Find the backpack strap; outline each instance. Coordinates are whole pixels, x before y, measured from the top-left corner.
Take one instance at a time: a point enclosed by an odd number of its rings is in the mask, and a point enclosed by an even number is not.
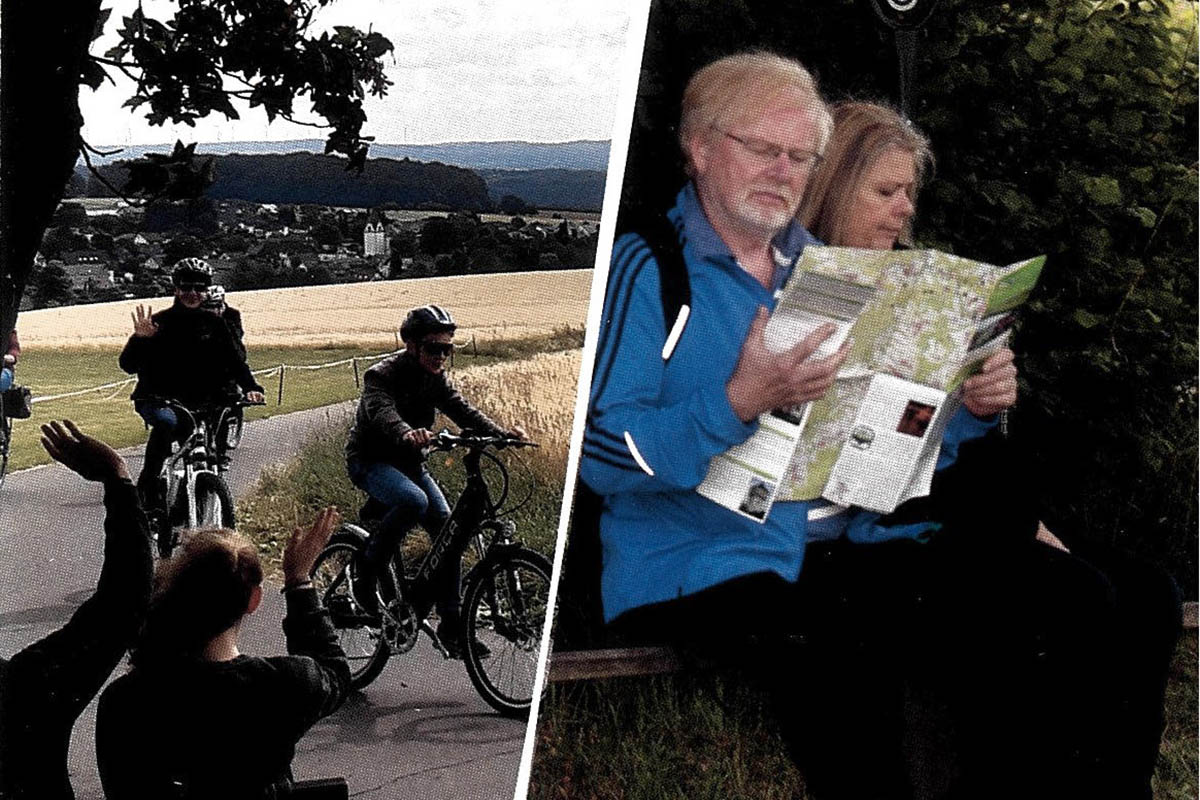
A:
[[[604,500],[577,475],[564,559],[563,574],[567,591],[559,591],[554,644],[563,649],[578,649],[609,645],[605,631],[600,584],[603,558],[598,521],[603,511]],[[640,217],[623,231],[636,233],[648,246],[658,266],[663,319],[668,334],[662,352],[663,361],[668,361],[690,313],[690,283],[678,231],[664,213]]]
[[[679,240],[680,233],[665,214],[660,213],[641,218],[633,229],[646,243],[653,254],[659,270],[660,292],[664,325],[668,333],[662,352],[663,361],[669,359],[690,315],[690,282],[681,244]]]

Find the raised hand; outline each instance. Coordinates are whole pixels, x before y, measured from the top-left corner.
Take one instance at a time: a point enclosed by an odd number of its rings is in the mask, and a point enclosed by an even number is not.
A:
[[[41,443],[50,456],[88,481],[103,481],[111,479],[130,479],[128,468],[123,458],[107,444],[81,432],[71,420],[64,420],[63,425],[55,420],[41,426]]]
[[[297,526],[286,544],[282,558],[282,569],[284,574],[285,586],[298,584],[308,580],[313,566],[341,520],[340,514],[335,507],[330,506],[320,511],[312,524],[306,529]]]
[[[964,382],[964,403],[970,412],[978,417],[990,416],[1013,406],[1017,398],[1017,369],[1014,363],[1014,353],[1008,348],[1003,348],[992,355],[984,363],[980,372]]]
[[[255,391],[249,391],[245,393],[245,400],[251,403],[265,403],[265,396],[263,392]]]
[[[131,312],[131,318],[133,322],[134,330],[134,335],[140,337],[151,337],[157,332],[158,328],[157,324],[152,320],[152,309],[148,306],[143,307],[139,303],[135,312]]]
[[[837,330],[833,324],[823,325],[792,348],[775,354],[766,348],[763,338],[768,316],[765,308],[760,307],[744,343],[733,375],[725,387],[732,408],[739,418],[747,422],[772,409],[789,407],[820,398],[828,391],[849,350],[849,343],[844,343],[837,352],[825,358],[810,361],[809,357]]]

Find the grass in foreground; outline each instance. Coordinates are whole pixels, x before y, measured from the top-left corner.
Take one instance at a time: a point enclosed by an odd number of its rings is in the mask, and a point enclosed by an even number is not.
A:
[[[703,672],[638,679],[621,679],[553,685],[542,705],[529,796],[535,800],[565,799],[648,800],[663,798],[796,798],[804,800],[803,779],[785,755],[783,745],[764,713],[762,697],[739,685],[734,676]],[[1173,658],[1166,702],[1167,721],[1154,782],[1155,800],[1195,800],[1197,794],[1197,633],[1186,632]]]
[[[692,674],[553,685],[542,704],[529,796],[535,800],[587,798],[602,800],[663,800],[671,798],[750,798],[757,800],[805,800],[803,779],[788,757],[763,708],[763,697],[739,684],[733,677],[711,671]]]
[[[146,432],[129,399],[134,384],[121,387],[71,398],[35,403],[32,419],[15,421],[10,469],[19,469],[50,461],[38,443],[40,424],[52,419],[70,418],[86,430],[118,448],[145,442]],[[119,350],[92,348],[44,350],[31,347],[24,352],[17,374],[18,382],[31,388],[37,399],[120,381],[129,377],[117,365]],[[281,404],[277,376],[258,376],[266,391],[267,406],[247,410],[247,419],[252,420],[349,400],[358,396],[352,364],[318,370],[286,371]],[[577,348],[583,344],[582,329],[563,329],[551,333],[515,340],[482,341],[462,349],[455,357],[457,369],[519,358],[539,352]],[[278,347],[251,347],[250,364],[254,371],[282,365],[315,365],[390,351],[396,345],[389,339],[372,346]],[[359,374],[374,362],[359,362]]]
[[[578,351],[539,354],[534,357],[464,369],[460,367],[454,378],[465,395],[503,425],[522,423],[539,448],[506,451],[500,455],[511,475],[509,507],[527,497],[527,501],[512,515],[523,543],[548,555],[553,554],[563,485],[572,407],[580,359]],[[308,521],[321,506],[337,505],[348,519],[354,518],[365,497],[347,478],[344,450],[349,424],[336,423],[307,440],[293,461],[280,468],[266,470],[251,493],[238,506],[238,528],[257,542],[261,552],[272,565],[276,565],[286,536],[293,526]],[[428,465],[443,486],[452,505],[465,480],[458,453],[437,453]],[[425,535],[412,535],[406,538],[406,557],[412,564],[428,546]],[[485,476],[496,477],[485,468]]]

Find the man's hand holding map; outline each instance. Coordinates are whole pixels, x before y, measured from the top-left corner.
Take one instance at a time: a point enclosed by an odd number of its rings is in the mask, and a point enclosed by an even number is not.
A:
[[[760,496],[765,485],[771,492],[771,500],[811,500],[822,496],[833,502],[887,513],[906,499],[928,493],[946,423],[961,404],[961,385],[989,356],[1006,346],[1016,308],[1028,298],[1042,270],[1044,256],[1001,268],[933,250],[885,251],[811,246],[805,250],[778,301],[764,334],[768,349],[787,349],[823,325],[834,324],[838,329],[812,357],[823,357],[849,340],[849,355],[832,388],[824,397],[802,406],[761,415],[758,432],[743,444],[714,458],[698,492],[723,505],[738,510],[753,485]]]

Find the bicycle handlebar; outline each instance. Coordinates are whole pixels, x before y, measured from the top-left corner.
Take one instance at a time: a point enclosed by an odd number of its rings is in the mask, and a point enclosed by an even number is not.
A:
[[[147,396],[139,399],[146,402],[155,403],[160,403],[181,409],[193,416],[209,411],[257,406],[266,406],[265,400],[260,402],[247,401],[244,396],[236,398],[231,396],[226,400],[222,400],[201,404],[193,407],[173,398],[158,396]]]
[[[484,435],[464,433],[458,434],[452,434],[446,429],[442,429],[436,436],[434,442],[426,448],[426,452],[448,451],[458,447],[479,448],[490,446],[500,449],[508,447],[540,447],[537,443],[527,440],[506,436]]]

